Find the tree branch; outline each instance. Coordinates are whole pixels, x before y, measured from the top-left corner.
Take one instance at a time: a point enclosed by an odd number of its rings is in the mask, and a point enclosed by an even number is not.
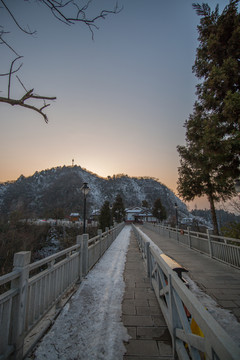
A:
[[[12,18],[15,23],[20,30],[27,34],[32,35],[36,33],[36,31],[28,31],[21,27],[21,26],[17,21],[15,17],[7,6],[3,0],[0,0],[0,1],[3,5],[9,14],[11,18]]]
[[[49,100],[51,101],[56,100],[56,97],[50,97],[35,95],[33,93],[33,89],[31,89],[20,99],[14,99],[7,97],[0,97],[0,102],[6,103],[11,105],[14,106],[16,105],[33,110],[37,112],[41,115],[42,115],[46,123],[48,123],[48,118],[46,114],[44,112],[43,114],[43,109],[51,105],[45,103],[45,100]],[[37,106],[29,105],[31,104],[26,104],[25,101],[31,99],[44,100],[44,106],[43,106],[39,108]]]
[[[46,5],[51,11],[54,16],[59,20],[68,25],[72,25],[78,22],[85,23],[88,27],[92,34],[93,39],[93,28],[99,29],[98,28],[95,23],[98,19],[105,19],[107,15],[112,14],[116,14],[122,11],[123,7],[119,8],[117,2],[113,10],[102,10],[100,14],[94,17],[90,18],[87,17],[86,12],[92,0],[89,0],[81,9],[78,5],[74,0],[69,0],[65,2],[52,0],[42,0],[42,3]],[[73,16],[67,16],[62,9],[69,5],[74,5],[77,9],[77,13]]]
[[[9,74],[8,89],[8,98],[10,98],[10,94],[11,82],[12,69],[15,61],[16,61],[21,58],[23,57],[21,56],[19,56],[13,60],[11,64]],[[20,68],[22,65],[21,63]]]
[[[117,1],[114,10],[103,10],[96,16],[91,17],[87,16],[87,11],[92,0],[86,0],[86,4],[82,6],[79,6],[80,0],[40,0],[38,1],[49,8],[53,15],[55,17],[60,21],[70,26],[76,23],[82,22],[88,27],[92,35],[92,40],[94,37],[94,29],[98,29],[96,22],[100,19],[105,19],[107,15],[120,13],[119,12],[123,9],[118,7]],[[11,90],[12,74],[18,72],[22,65],[21,63],[14,71],[14,63],[22,57],[3,39],[3,35],[8,34],[3,30],[3,26],[0,25],[0,45],[5,45],[17,56],[11,63],[10,69],[8,73],[0,74],[0,76],[9,76],[8,82],[7,97],[0,97],[0,102],[6,103],[15,106],[15,105],[27,108],[35,111],[42,115],[46,123],[48,122],[47,115],[42,111],[50,105],[44,102],[47,101],[51,101],[56,99],[56,97],[49,97],[33,94],[33,89],[27,92],[27,90],[18,76],[16,76],[26,93],[19,99],[15,99],[11,98]],[[0,0],[0,3],[17,26],[21,31],[29,35],[33,35],[36,31],[27,30],[20,25],[15,16],[6,4],[6,0]],[[42,100],[45,104],[41,107],[31,105],[26,103],[27,100]]]

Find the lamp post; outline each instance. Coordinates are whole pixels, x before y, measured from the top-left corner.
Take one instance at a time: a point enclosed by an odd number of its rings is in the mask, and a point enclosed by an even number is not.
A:
[[[178,228],[178,209],[177,211],[178,207],[177,203],[175,203],[174,206],[175,206],[176,216],[176,225]]]
[[[86,197],[90,190],[90,188],[89,188],[87,183],[85,182],[81,188],[81,190],[84,196],[84,212],[83,227],[83,232],[85,235],[86,229]]]
[[[114,225],[113,224],[113,212],[112,214],[113,206],[111,205],[109,206],[110,212],[110,226]]]

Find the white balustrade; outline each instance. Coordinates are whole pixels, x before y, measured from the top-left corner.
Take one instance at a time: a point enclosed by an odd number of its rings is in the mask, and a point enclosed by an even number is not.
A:
[[[115,239],[124,226],[123,223],[103,233],[99,231],[97,236],[91,239],[85,234],[77,236],[76,245],[73,246],[31,264],[30,261],[31,252],[22,252],[14,254],[14,267],[12,272],[0,277],[0,286],[9,288],[0,295],[0,360],[4,360],[9,358],[19,360],[23,358],[23,350],[24,338],[49,311],[60,303],[61,298],[77,284],[81,282],[82,279],[100,258]]]

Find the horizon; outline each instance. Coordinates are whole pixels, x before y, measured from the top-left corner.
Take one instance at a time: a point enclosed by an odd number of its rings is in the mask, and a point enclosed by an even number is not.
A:
[[[111,179],[115,176],[116,177],[122,177],[126,176],[130,178],[139,178],[151,179],[156,181],[165,186],[171,191],[186,205],[189,210],[189,211],[197,209],[198,210],[209,210],[206,206],[201,208],[200,209],[194,200],[191,202],[187,202],[182,199],[177,195],[173,189],[166,184],[161,181],[160,179],[153,176],[143,175],[130,175],[126,173],[116,173],[111,175],[103,176],[102,176],[95,172],[84,167],[79,164],[74,163],[73,165],[69,164],[70,165],[61,165],[53,166],[53,167],[35,171],[31,174],[26,175],[22,174],[21,174],[15,179],[8,180],[4,181],[0,181],[0,185],[4,184],[5,183],[13,183],[17,181],[20,177],[28,178],[33,177],[36,173],[40,173],[46,171],[51,171],[51,170],[65,167],[69,168],[78,167],[87,172],[93,175],[103,179],[105,180],[109,180],[108,177],[112,178]],[[207,199],[203,199],[203,204],[205,204],[206,200]]]
[[[98,22],[99,30],[95,32],[93,42],[89,30],[82,25],[70,27],[58,22],[40,2],[30,3],[11,0],[11,9],[23,26],[28,24],[37,34],[30,37],[16,30],[12,20],[2,10],[0,18],[5,30],[10,30],[11,46],[24,55],[23,64],[19,74],[21,81],[27,89],[33,88],[37,94],[58,97],[46,110],[49,120],[47,125],[39,114],[29,110],[1,103],[0,111],[2,126],[0,137],[0,182],[15,181],[20,175],[29,176],[40,169],[44,169],[67,165],[74,158],[81,166],[103,177],[124,173],[130,176],[148,176],[158,179],[177,195],[177,188],[179,157],[176,146],[185,144],[185,134],[184,123],[193,110],[197,80],[192,72],[198,40],[197,26],[201,20],[192,7],[192,0],[181,2],[177,0],[161,1],[157,0],[119,1],[119,6],[123,5],[123,9],[118,15],[110,15],[103,21]],[[115,7],[115,0],[102,0],[90,3],[90,9],[93,13],[98,6],[108,9]],[[25,93],[13,75],[11,89],[13,98],[20,97]],[[196,198],[191,202],[193,206],[209,208],[208,200]],[[224,0],[212,0],[210,5],[212,10],[219,3],[221,12],[230,1]],[[2,60],[3,68],[9,69],[9,53],[3,53]],[[4,91],[4,80],[7,86],[7,79],[3,80],[1,91]]]

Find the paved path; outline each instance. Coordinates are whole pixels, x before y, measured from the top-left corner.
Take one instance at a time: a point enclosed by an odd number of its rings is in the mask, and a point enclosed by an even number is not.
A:
[[[124,356],[124,360],[149,360],[172,359],[171,338],[163,316],[155,296],[154,292],[151,288],[150,282],[147,276],[146,269],[133,232],[131,232],[131,237],[127,255],[124,274],[125,286],[125,291],[122,306],[122,320],[125,327],[126,327],[131,338],[125,345],[127,352]]]
[[[213,259],[211,259],[207,256],[182,245],[177,243],[176,240],[165,237],[141,226],[141,230],[146,233],[155,244],[166,254],[183,266],[189,271],[189,275],[192,280],[196,282],[201,289],[210,296],[222,307],[231,311],[240,323],[240,270],[234,268],[230,266]]]

